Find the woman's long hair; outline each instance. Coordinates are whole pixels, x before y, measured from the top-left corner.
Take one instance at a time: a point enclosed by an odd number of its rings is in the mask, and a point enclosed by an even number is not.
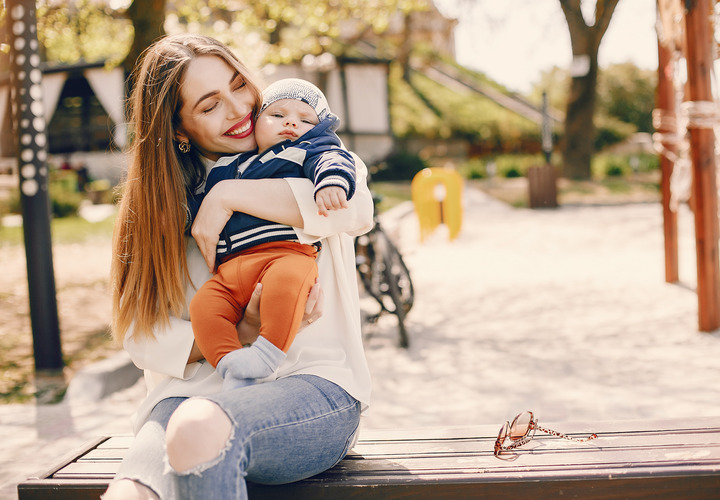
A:
[[[187,196],[204,181],[205,167],[195,148],[184,154],[179,152],[175,132],[180,123],[179,112],[182,107],[181,85],[189,63],[199,55],[214,55],[220,57],[244,76],[255,97],[257,110],[261,102],[261,95],[248,70],[223,44],[209,37],[188,34],[163,37],[146,50],[133,75],[134,86],[129,102],[131,113],[131,144],[128,160],[128,171],[113,237],[113,256],[111,270],[113,294],[113,334],[121,342],[132,326],[133,335],[154,337],[153,327],[168,325],[170,315],[181,316],[185,306],[185,292],[189,277],[186,253]]]

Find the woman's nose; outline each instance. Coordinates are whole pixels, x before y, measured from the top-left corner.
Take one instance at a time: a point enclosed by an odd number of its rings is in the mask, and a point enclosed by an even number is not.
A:
[[[235,118],[241,118],[245,116],[250,112],[250,108],[245,101],[237,99],[231,101],[231,112]]]

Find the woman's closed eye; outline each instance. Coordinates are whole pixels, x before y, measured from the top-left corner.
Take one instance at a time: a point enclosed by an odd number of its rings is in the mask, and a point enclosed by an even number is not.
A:
[[[218,104],[217,102],[213,102],[213,103],[209,105],[202,109],[202,113],[205,114],[212,112],[213,110],[217,108]]]

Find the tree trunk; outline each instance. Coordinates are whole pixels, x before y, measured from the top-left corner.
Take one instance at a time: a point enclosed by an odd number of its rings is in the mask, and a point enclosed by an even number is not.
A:
[[[565,123],[565,137],[563,151],[564,160],[563,173],[566,178],[575,179],[589,179],[591,175],[591,161],[594,150],[595,128],[593,120],[596,104],[597,62],[597,51],[593,54],[589,54],[589,71],[583,76],[576,76],[572,78],[570,91],[567,104]]]
[[[410,64],[410,60],[412,49],[412,41],[411,37],[412,31],[412,13],[407,13],[404,15],[403,36],[399,44],[398,49],[397,60],[400,64],[402,68],[402,77],[405,82],[410,83],[410,77],[411,71]]]
[[[151,45],[155,40],[165,34],[164,28],[166,0],[134,0],[127,10],[127,14],[133,24],[134,30],[134,38],[133,43],[126,58],[123,63],[123,67],[127,75],[130,75],[139,57],[145,49]],[[129,85],[133,84],[129,81]]]
[[[600,43],[606,31],[615,8],[619,0],[596,0],[594,25],[587,25],[580,7],[581,0],[559,0],[569,28],[573,57],[573,64],[571,70],[572,81],[567,104],[563,150],[564,167],[563,172],[566,177],[573,179],[589,179],[591,175],[591,161],[594,150],[595,130],[593,119],[596,105],[596,90],[598,71],[598,52]]]

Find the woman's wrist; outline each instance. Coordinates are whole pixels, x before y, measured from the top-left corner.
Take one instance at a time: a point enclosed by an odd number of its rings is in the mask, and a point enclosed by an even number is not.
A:
[[[248,320],[249,321],[243,320],[237,325],[238,339],[241,345],[246,345],[251,344],[259,337],[260,331],[260,325]]]

